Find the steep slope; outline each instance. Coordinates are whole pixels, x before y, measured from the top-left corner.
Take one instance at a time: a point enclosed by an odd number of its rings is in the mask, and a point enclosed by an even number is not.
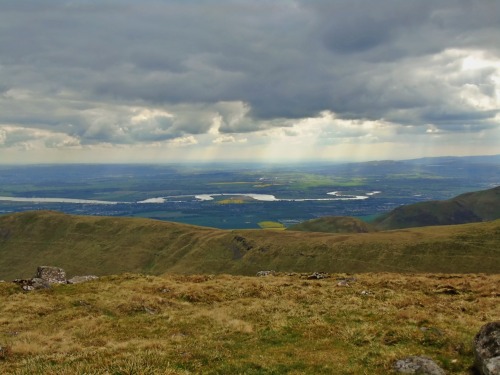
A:
[[[408,230],[355,234],[337,234],[282,231],[244,230],[227,231],[145,219],[76,216],[44,211],[37,211],[0,216],[0,279],[31,277],[37,265],[53,265],[65,268],[69,276],[77,274],[94,274],[101,275],[128,272],[162,274],[166,272],[252,274],[260,270],[311,272],[315,271],[338,272],[473,272],[500,273],[500,220],[459,226],[417,228]]]
[[[352,217],[338,216],[329,216],[310,220],[289,227],[287,230],[294,231],[316,232],[337,233],[365,233],[372,232],[373,228],[368,224],[358,219]]]
[[[438,225],[447,225],[460,224],[500,219],[500,186],[492,189],[477,192],[465,193],[449,200],[423,202],[399,207],[388,213],[376,219],[373,224],[379,229],[383,230]]]

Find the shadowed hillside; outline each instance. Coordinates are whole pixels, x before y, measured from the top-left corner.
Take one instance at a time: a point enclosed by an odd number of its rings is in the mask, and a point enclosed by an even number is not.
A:
[[[372,226],[358,219],[352,217],[338,216],[332,216],[328,217],[323,217],[306,221],[289,227],[287,230],[294,231],[318,232],[335,233],[366,233],[374,231]]]
[[[450,225],[495,220],[500,218],[500,186],[492,189],[476,192],[465,193],[449,200],[423,202],[399,207],[388,213],[376,219],[373,224],[380,229],[395,229],[426,226],[437,225]]]
[[[454,226],[418,228],[394,231],[354,234],[338,234],[283,231],[243,230],[228,231],[145,219],[64,215],[56,212],[36,211],[0,216],[0,280],[31,276],[38,265],[54,265],[65,268],[69,275],[95,274],[100,275],[130,272],[161,274],[166,272],[185,273],[211,273],[250,274],[263,270],[310,272],[314,271],[337,272],[473,272],[500,273],[500,221]]]

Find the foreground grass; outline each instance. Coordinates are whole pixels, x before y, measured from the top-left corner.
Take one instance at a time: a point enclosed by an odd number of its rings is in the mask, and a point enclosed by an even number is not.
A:
[[[347,286],[339,286],[337,278],[347,277],[339,274],[323,280],[307,280],[296,274],[260,278],[222,275],[216,276],[168,276],[160,277],[124,274],[78,285],[59,285],[50,290],[27,293],[11,283],[0,283],[0,346],[4,349],[0,361],[0,374],[296,374],[389,374],[395,360],[408,355],[425,355],[435,359],[449,374],[466,374],[473,361],[471,341],[480,326],[500,316],[499,292],[500,275],[427,275],[361,274]]]

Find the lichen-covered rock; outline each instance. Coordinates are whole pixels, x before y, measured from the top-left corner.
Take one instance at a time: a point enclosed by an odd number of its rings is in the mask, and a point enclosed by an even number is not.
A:
[[[445,373],[434,361],[430,359],[425,357],[415,356],[411,356],[406,358],[399,360],[394,364],[394,370],[399,373],[404,374],[434,375],[445,375]]]
[[[15,279],[13,282],[21,286],[22,290],[29,291],[40,289],[45,289],[50,288],[52,284],[76,284],[98,279],[98,277],[93,275],[77,276],[67,280],[65,271],[61,268],[49,266],[39,266],[35,277],[31,279]]]
[[[37,269],[36,277],[44,280],[51,284],[66,283],[66,272],[61,268],[49,266],[39,266]]]
[[[23,290],[27,291],[31,291],[41,289],[46,289],[50,288],[50,283],[47,281],[43,279],[39,278],[35,278],[31,279],[15,279],[13,282],[19,285]]]
[[[72,278],[67,280],[67,283],[70,284],[76,284],[94,280],[98,279],[98,276],[92,275],[86,275],[84,276],[76,276]]]
[[[484,325],[476,335],[474,339],[474,343],[473,348],[475,356],[475,365],[480,374],[485,375],[500,375],[500,321],[495,321]]]

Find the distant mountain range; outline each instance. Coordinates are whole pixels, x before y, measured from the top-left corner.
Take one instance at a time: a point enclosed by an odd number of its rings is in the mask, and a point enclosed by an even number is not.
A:
[[[500,186],[486,190],[462,194],[449,200],[421,202],[413,204],[401,206],[376,218],[370,225],[357,219],[348,217],[327,217],[311,220],[292,226],[288,230],[318,232],[341,233],[361,233],[379,230],[386,230],[428,226],[464,224],[500,219]]]

